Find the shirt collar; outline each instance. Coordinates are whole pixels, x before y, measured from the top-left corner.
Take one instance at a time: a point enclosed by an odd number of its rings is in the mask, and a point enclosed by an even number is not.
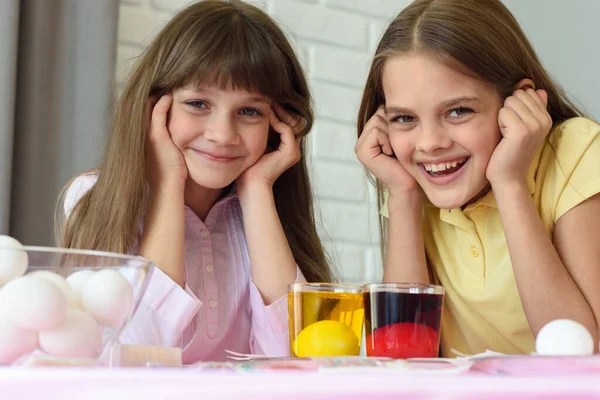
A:
[[[232,201],[238,199],[238,195],[237,188],[235,182],[227,189],[228,193],[217,201],[210,210],[205,221],[208,225],[209,222],[214,220],[216,214],[226,205]],[[187,216],[186,219],[190,218],[193,219],[198,219],[198,218],[192,209],[188,206],[184,204],[185,211]]]

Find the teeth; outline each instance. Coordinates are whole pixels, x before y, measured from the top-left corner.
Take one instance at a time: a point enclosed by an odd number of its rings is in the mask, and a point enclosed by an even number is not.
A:
[[[429,172],[439,172],[444,171],[447,169],[455,168],[458,165],[464,162],[466,160],[462,159],[464,160],[443,163],[437,164],[423,164],[424,168]]]

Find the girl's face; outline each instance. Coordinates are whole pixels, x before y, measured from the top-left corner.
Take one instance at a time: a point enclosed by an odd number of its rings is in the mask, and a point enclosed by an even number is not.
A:
[[[173,141],[183,154],[189,173],[189,178],[202,187],[212,189],[221,189],[229,185],[265,153],[270,126],[268,114],[271,110],[271,100],[258,93],[231,89],[223,90],[215,86],[203,86],[201,87],[184,87],[173,92],[173,101],[169,115],[168,128]]]
[[[386,102],[386,115],[389,125],[389,136],[392,148],[403,167],[416,179],[430,201],[438,208],[449,209],[461,207],[477,197],[487,188],[486,169],[491,155],[501,138],[498,122],[498,114],[503,102],[493,85],[471,77],[422,55],[411,54],[396,56],[388,59],[384,67],[382,81]]]

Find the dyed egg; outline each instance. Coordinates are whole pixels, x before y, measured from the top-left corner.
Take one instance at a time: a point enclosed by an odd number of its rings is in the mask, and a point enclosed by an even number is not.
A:
[[[594,351],[594,344],[592,336],[588,330],[580,323],[566,319],[561,319],[548,322],[539,332],[536,339],[536,351],[538,355],[551,356],[581,356],[592,355]]]
[[[438,352],[439,341],[437,332],[426,324],[406,323],[396,323],[383,326],[377,329],[366,337],[366,348],[368,356],[399,358],[413,358],[436,357]]]
[[[133,303],[133,287],[117,270],[105,269],[94,274],[88,281],[83,290],[82,295],[84,310],[90,314],[97,322],[104,326],[111,327],[117,327],[124,323],[131,311]]]
[[[102,327],[90,316],[81,310],[69,309],[62,323],[54,329],[39,332],[39,341],[40,349],[50,355],[58,357],[89,358],[98,356],[102,347]]]
[[[74,307],[81,309],[83,309],[83,305],[82,296],[83,289],[90,279],[95,273],[93,270],[89,270],[85,270],[77,271],[69,276],[66,281],[72,289],[73,295]]]
[[[10,322],[0,318],[0,364],[9,364],[16,360],[20,357],[28,354],[34,351],[38,345],[38,337],[37,332],[21,329],[15,326]]]
[[[22,249],[23,247],[21,243],[12,237],[4,235],[0,235],[0,288],[11,280],[21,276],[25,273],[28,265],[28,254]]]
[[[345,356],[355,356],[359,354],[360,346],[359,341],[357,336],[349,326],[340,322],[331,320],[324,320],[312,324],[303,329],[297,336],[292,345],[294,352],[298,357]]]
[[[66,297],[59,287],[53,283],[41,278],[33,276],[24,276],[11,281],[0,290],[0,305],[2,312],[8,320],[12,321],[14,325],[22,329],[37,331],[41,330],[52,329],[59,325],[63,321],[67,308],[67,301]]]
[[[41,270],[39,271],[32,272],[26,275],[31,276],[43,279],[53,283],[58,287],[59,287],[67,299],[68,305],[70,307],[76,307],[76,300],[75,295],[71,287],[63,277],[56,273],[49,271],[45,271]]]

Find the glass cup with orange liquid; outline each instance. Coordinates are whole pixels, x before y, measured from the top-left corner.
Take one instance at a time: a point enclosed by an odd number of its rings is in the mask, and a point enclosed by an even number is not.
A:
[[[290,330],[290,355],[298,357],[322,357],[359,356],[364,318],[364,311],[362,289],[359,285],[324,283],[302,283],[290,285],[288,289],[288,306]]]

